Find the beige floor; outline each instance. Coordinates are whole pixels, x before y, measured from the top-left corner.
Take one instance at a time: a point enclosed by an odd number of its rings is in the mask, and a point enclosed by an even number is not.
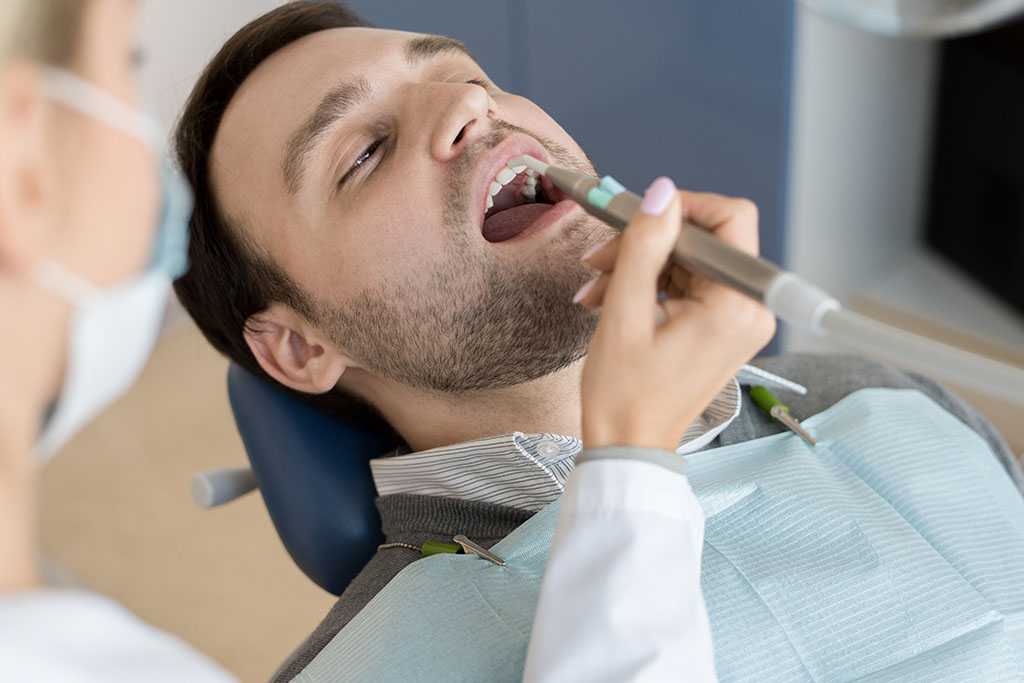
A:
[[[184,638],[247,682],[266,680],[283,658],[317,623],[333,602],[333,597],[318,588],[292,563],[275,533],[257,492],[220,508],[202,511],[190,500],[190,477],[195,471],[247,462],[228,407],[225,386],[226,364],[189,324],[163,338],[136,386],[47,465],[42,478],[42,536],[45,552],[87,585],[116,598],[146,620]]]

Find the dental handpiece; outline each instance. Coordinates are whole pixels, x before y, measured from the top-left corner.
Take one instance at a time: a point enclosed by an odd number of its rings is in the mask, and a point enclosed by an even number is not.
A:
[[[762,303],[786,323],[833,338],[858,350],[868,352],[908,369],[920,372],[1024,406],[1024,369],[959,349],[876,321],[844,308],[837,299],[800,276],[757,256],[746,253],[713,236],[710,232],[684,220],[673,254],[673,260],[689,270],[732,288]],[[541,175],[590,213],[621,232],[639,210],[642,199],[609,176],[599,178],[544,163],[529,155],[522,155],[506,163],[511,168],[527,166]]]
[[[744,252],[726,243],[685,219],[673,253],[674,260],[689,270],[728,286],[764,304],[783,320],[821,333],[820,324],[825,312],[840,308],[838,301],[816,286],[762,258]],[[620,231],[624,229],[638,211],[642,200],[640,196],[627,190],[610,176],[599,178],[543,163],[527,154],[507,162],[509,167],[528,166],[543,176],[587,211]]]

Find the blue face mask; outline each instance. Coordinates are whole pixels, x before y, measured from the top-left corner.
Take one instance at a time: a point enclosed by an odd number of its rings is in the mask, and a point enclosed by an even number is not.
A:
[[[182,276],[188,267],[188,224],[193,202],[191,189],[169,159],[164,156],[160,130],[155,120],[68,71],[54,68],[45,69],[44,91],[52,101],[143,141],[152,150],[162,184],[161,203],[151,259],[144,271],[108,287],[99,287],[52,260],[37,262],[33,274],[37,285],[74,305],[70,328],[66,370],[60,394],[46,421],[35,451],[42,460],[50,457],[93,417],[127,390],[137,377],[156,342],[172,279]]]

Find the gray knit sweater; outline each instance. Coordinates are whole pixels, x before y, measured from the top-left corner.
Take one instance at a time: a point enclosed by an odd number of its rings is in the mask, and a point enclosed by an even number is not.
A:
[[[869,387],[919,389],[931,397],[987,440],[1019,489],[1024,493],[1024,475],[1011,452],[993,428],[971,408],[931,380],[909,374],[854,356],[821,356],[806,354],[793,354],[755,361],[758,366],[807,386],[809,391],[805,397],[786,395],[784,400],[795,415],[805,418],[825,410],[853,391]],[[400,494],[378,497],[377,502],[386,542],[402,542],[418,546],[428,540],[448,542],[455,534],[463,534],[486,547],[492,546],[529,518],[532,512],[505,506],[440,497]],[[403,568],[421,557],[417,551],[401,548],[389,548],[376,553],[343,593],[319,626],[293,653],[274,676],[273,681],[288,681],[297,675],[363,607],[379,591]],[[780,432],[785,428],[764,416],[744,391],[742,409],[738,417],[707,448],[713,448],[730,445]]]

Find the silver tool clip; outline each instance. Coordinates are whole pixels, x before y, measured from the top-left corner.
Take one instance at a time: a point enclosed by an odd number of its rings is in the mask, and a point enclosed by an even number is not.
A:
[[[782,405],[776,405],[771,408],[770,415],[802,438],[812,446],[817,446],[816,440],[806,431],[802,427],[799,422],[788,413]]]
[[[469,539],[463,535],[458,535],[453,537],[453,541],[461,546],[466,554],[475,554],[499,566],[505,566],[505,561]]]

